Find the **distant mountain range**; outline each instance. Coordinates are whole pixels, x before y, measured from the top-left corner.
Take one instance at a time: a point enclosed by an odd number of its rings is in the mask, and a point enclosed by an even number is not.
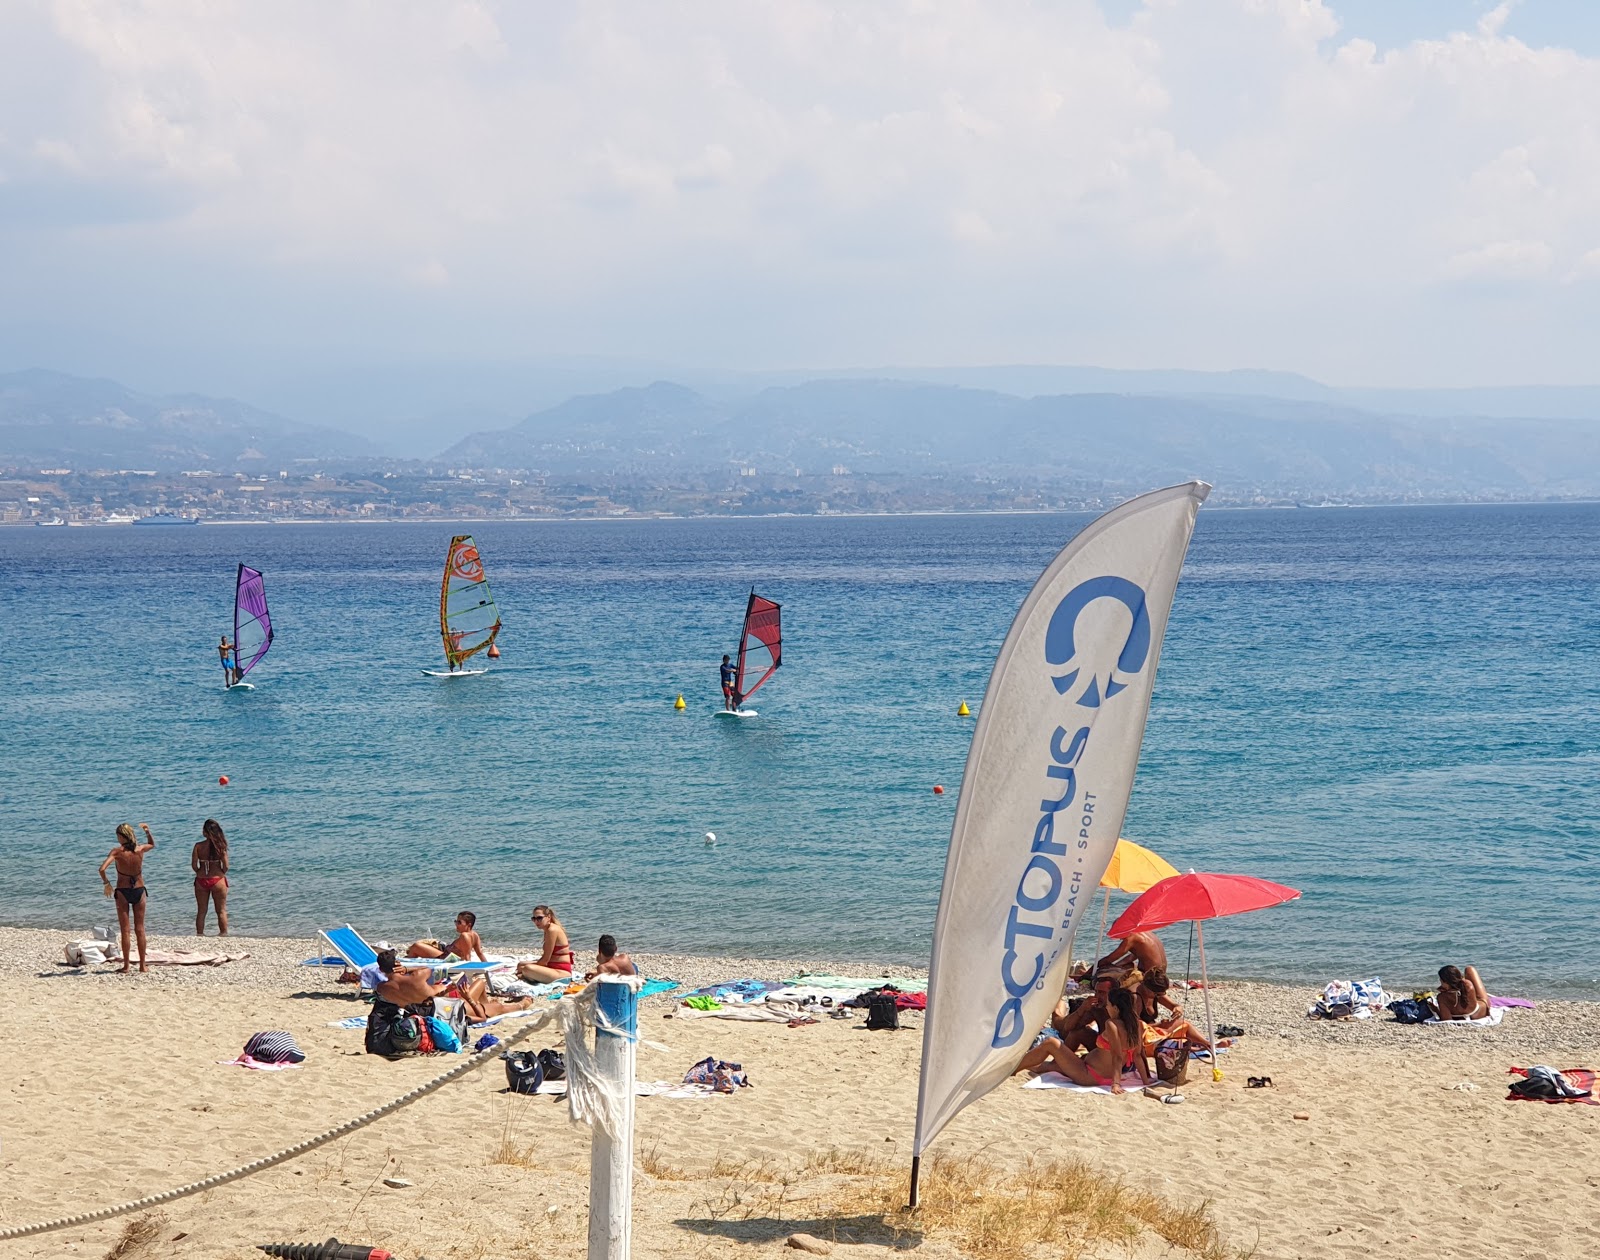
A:
[[[1144,396],[1104,393],[1024,397],[987,390],[886,380],[835,379],[767,389],[748,399],[722,402],[669,382],[572,399],[505,429],[473,434],[439,456],[454,465],[578,476],[665,476],[671,471],[753,468],[760,475],[893,474],[1022,478],[1132,488],[1201,476],[1232,492],[1307,497],[1419,494],[1431,497],[1600,494],[1600,425],[1568,420],[1441,419],[1379,415],[1341,404],[1264,396]]]
[[[1113,493],[1199,476],[1217,484],[1220,500],[1600,496],[1600,389],[1407,391],[1334,389],[1288,373],[1119,372],[1094,368],[1000,367],[924,371],[945,380],[869,378],[846,372],[790,382],[776,374],[701,380],[699,387],[665,381],[572,397],[507,427],[472,433],[429,461],[397,461],[372,441],[336,429],[301,424],[233,400],[188,395],[146,396],[109,381],[36,370],[0,375],[0,467],[136,468],[257,472],[317,463],[357,468],[425,466],[592,481],[716,485],[730,478],[891,477],[1065,485]],[[1520,415],[1537,405],[1546,415]]]
[[[0,374],[0,465],[62,465],[77,468],[140,468],[167,472],[200,469],[264,472],[304,460],[376,458],[380,452],[366,439],[336,430],[300,424],[236,401],[191,395],[153,396],[138,393],[112,381],[77,377],[41,370]]]

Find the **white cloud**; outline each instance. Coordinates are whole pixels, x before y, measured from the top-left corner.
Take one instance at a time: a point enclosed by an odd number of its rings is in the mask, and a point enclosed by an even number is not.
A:
[[[1293,367],[1341,380],[1456,380],[1469,373],[1578,379],[1592,371],[1567,306],[1537,304],[1591,264],[1600,198],[1600,62],[1515,39],[1516,11],[1503,4],[1468,30],[1387,50],[1339,34],[1336,5],[1310,0],[1153,0],[1120,26],[1086,0],[997,0],[526,5],[410,0],[383,3],[29,0],[0,12],[0,266],[14,273],[0,315],[133,311],[177,342],[216,319],[194,293],[225,283],[286,338],[371,337],[371,343],[651,355],[740,364],[1061,359],[1132,365]],[[1508,302],[1515,293],[1526,342],[1478,335],[1470,302]],[[339,294],[320,327],[315,294]]]

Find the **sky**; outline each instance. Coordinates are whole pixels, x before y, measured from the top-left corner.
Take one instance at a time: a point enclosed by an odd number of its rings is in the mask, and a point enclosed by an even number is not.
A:
[[[1600,308],[1600,6],[1585,0],[1051,0],[812,0],[531,4],[430,0],[122,0],[9,0],[0,7],[0,370],[31,366],[115,377],[139,388],[311,399],[316,381],[358,399],[366,381],[418,382],[420,407],[525,364],[752,370],[1017,363],[1296,371],[1336,385],[1592,384]]]

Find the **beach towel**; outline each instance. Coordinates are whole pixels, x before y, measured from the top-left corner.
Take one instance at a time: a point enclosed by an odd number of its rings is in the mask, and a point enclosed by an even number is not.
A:
[[[1519,998],[1490,995],[1489,1001],[1491,1008],[1524,1009],[1535,1009],[1535,1004],[1531,1001]]]
[[[1576,1096],[1552,1097],[1537,1097],[1517,1092],[1514,1086],[1507,1096],[1508,1100],[1535,1101],[1554,1103],[1567,1103],[1572,1102],[1600,1106],[1600,1098],[1595,1097],[1597,1073],[1593,1070],[1578,1068],[1561,1069],[1559,1075],[1568,1087],[1585,1092]],[[1526,1079],[1539,1069],[1512,1067],[1507,1073]]]
[[[684,995],[686,999],[698,997],[708,997],[724,1005],[744,1004],[763,1000],[768,993],[785,987],[782,982],[748,978],[742,978],[708,985]]]
[[[1061,1089],[1110,1095],[1112,1091],[1109,1086],[1087,1086],[1079,1084],[1059,1073],[1050,1070],[1024,1082],[1023,1087],[1034,1089]],[[1136,1072],[1126,1072],[1120,1082],[1128,1093],[1137,1093],[1144,1088],[1144,1083]]]
[[[867,979],[824,974],[804,974],[786,980],[787,985],[816,989],[853,989],[858,993],[874,988],[891,987],[905,993],[926,993],[928,983],[926,979],[895,977],[882,977]]]
[[[646,981],[637,995],[639,999],[673,991],[679,987],[680,982],[668,979],[651,979]]]
[[[298,1068],[301,1064],[289,1062],[266,1062],[257,1060],[246,1054],[241,1054],[236,1059],[217,1061],[221,1065],[235,1065],[258,1071],[277,1071]]]
[[[798,1008],[791,1006],[771,1006],[763,1003],[708,1010],[698,1009],[685,1005],[678,1006],[672,1013],[673,1017],[682,1019],[695,1018],[715,1018],[749,1022],[774,1022],[786,1024],[798,1014]]]
[[[711,1086],[660,1081],[650,1082],[636,1081],[634,1091],[637,1097],[663,1097],[677,1099],[702,1099],[716,1097],[718,1092]],[[535,1092],[542,1095],[561,1097],[566,1095],[568,1082],[564,1080],[548,1081],[543,1082]]]
[[[245,959],[250,956],[248,952],[228,953],[230,952],[166,951],[153,950],[147,953],[146,960],[151,965],[168,965],[191,966],[199,965],[218,966],[226,963]]]
[[[1504,1008],[1492,1008],[1487,1016],[1469,1020],[1442,1020],[1437,1017],[1424,1020],[1424,1025],[1437,1026],[1480,1027],[1498,1026],[1501,1022],[1504,1014]]]

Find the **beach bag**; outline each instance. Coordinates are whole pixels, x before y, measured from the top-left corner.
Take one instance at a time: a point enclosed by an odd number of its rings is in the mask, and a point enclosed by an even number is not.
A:
[[[897,998],[895,993],[888,991],[881,991],[868,994],[866,1029],[871,1030],[895,1030],[899,1029]]]
[[[1561,1099],[1590,1097],[1591,1091],[1577,1088],[1558,1071],[1547,1066],[1538,1065],[1527,1068],[1523,1078],[1508,1085],[1510,1095],[1526,1099]]]
[[[419,1053],[423,1037],[423,1017],[408,1013],[402,1013],[393,1020],[379,1043],[379,1053],[398,1055]]]
[[[449,1023],[438,1015],[427,1017],[428,1030],[435,1050],[441,1052],[457,1053],[461,1048],[461,1040]]]
[[[1424,1001],[1412,998],[1398,1000],[1390,1004],[1388,1008],[1397,1022],[1404,1024],[1420,1024],[1434,1017],[1434,1010]]]
[[[268,1063],[302,1063],[306,1058],[290,1032],[280,1030],[257,1032],[245,1043],[243,1054],[259,1062]]]
[[[538,1053],[518,1051],[503,1053],[507,1083],[511,1092],[521,1094],[535,1094],[544,1080],[543,1068]]]
[[[433,1014],[444,1022],[453,1035],[458,1047],[464,1047],[469,1042],[468,1029],[469,1021],[465,1003],[462,999],[444,998],[435,998]]]
[[[1173,1084],[1186,1083],[1190,1052],[1188,1042],[1170,1038],[1161,1042],[1156,1048],[1155,1057],[1157,1079]]]
[[[547,1048],[538,1051],[537,1058],[543,1074],[543,1079],[549,1081],[565,1080],[567,1076],[563,1054],[555,1049]]]

